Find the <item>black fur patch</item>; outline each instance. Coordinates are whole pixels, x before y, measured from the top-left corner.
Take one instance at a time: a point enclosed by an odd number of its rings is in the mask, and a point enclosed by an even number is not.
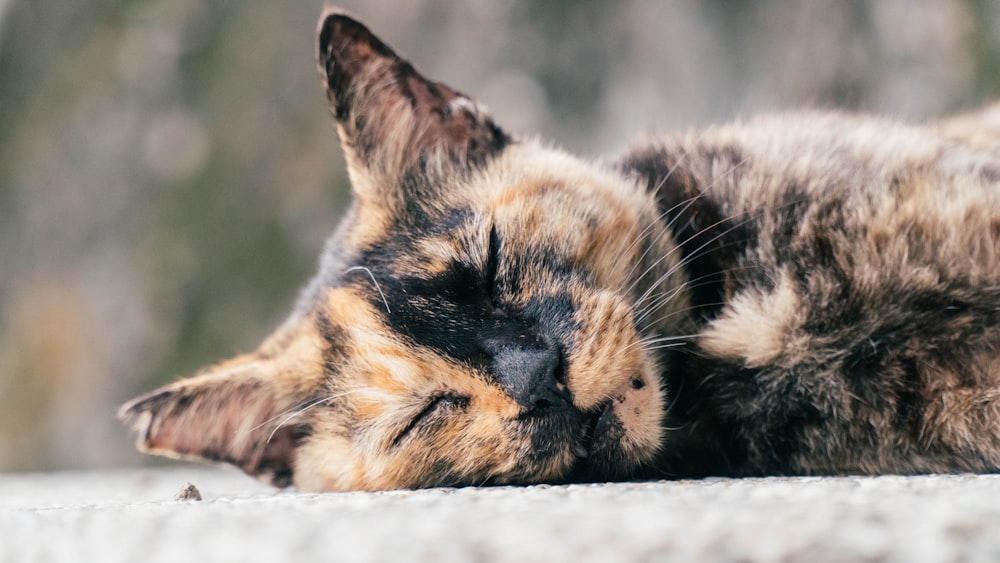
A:
[[[370,269],[382,291],[370,286],[370,279],[365,271],[355,269],[341,282],[362,285],[372,307],[385,312],[385,321],[393,331],[410,339],[413,343],[436,351],[474,369],[502,388],[508,386],[496,364],[499,351],[522,348],[527,351],[550,349],[561,357],[563,351],[573,346],[574,308],[568,296],[546,296],[531,299],[523,308],[515,310],[498,300],[498,294],[517,295],[523,290],[520,284],[524,268],[543,268],[561,275],[569,275],[572,267],[545,256],[542,263],[527,264],[523,256],[502,255],[502,239],[495,229],[490,230],[486,263],[474,264],[455,258],[442,273],[423,276],[401,276],[394,265],[398,257],[418,254],[413,241],[447,234],[462,228],[476,216],[471,209],[456,209],[445,212],[416,209],[399,218],[388,236],[359,255],[354,264]]]

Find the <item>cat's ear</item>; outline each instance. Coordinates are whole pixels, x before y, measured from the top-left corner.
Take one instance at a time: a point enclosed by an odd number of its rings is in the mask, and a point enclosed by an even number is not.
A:
[[[511,140],[473,100],[443,84],[428,80],[363,25],[341,11],[332,8],[321,17],[317,37],[317,57],[324,88],[336,121],[357,192],[376,188],[372,183],[384,185],[429,166],[453,164],[472,167],[500,152]]]
[[[141,451],[175,458],[231,464],[264,481],[281,487],[290,485],[293,477],[295,448],[309,434],[309,428],[295,416],[317,396],[320,384],[306,366],[312,363],[300,358],[297,364],[290,366],[286,358],[269,358],[259,352],[238,357],[191,378],[178,381],[135,399],[120,408],[119,417],[132,425],[138,432],[138,446]]]

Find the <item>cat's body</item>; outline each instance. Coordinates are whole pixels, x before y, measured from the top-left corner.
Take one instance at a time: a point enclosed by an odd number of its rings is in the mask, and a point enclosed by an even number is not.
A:
[[[704,319],[690,348],[678,349],[667,362],[667,386],[675,395],[662,466],[678,474],[765,474],[902,473],[948,471],[993,471],[1000,467],[1000,164],[1000,150],[943,136],[937,126],[914,127],[880,119],[833,114],[792,114],[683,136],[625,155],[625,169],[642,173],[648,187],[660,185],[660,207],[684,209],[684,199],[697,193],[699,200],[685,212],[693,221],[727,218],[716,226],[699,276],[720,273],[698,299]],[[675,237],[689,236],[675,226]]]
[[[996,471],[1000,464],[1000,124],[968,119],[921,126],[829,113],[778,116],[649,142],[604,165],[586,163],[534,141],[513,139],[466,97],[419,74],[361,25],[343,14],[329,13],[320,24],[319,62],[349,165],[356,201],[327,248],[320,270],[287,322],[256,351],[137,399],[122,409],[141,431],[141,446],[155,452],[231,463],[273,482],[320,490],[621,479],[678,476]]]

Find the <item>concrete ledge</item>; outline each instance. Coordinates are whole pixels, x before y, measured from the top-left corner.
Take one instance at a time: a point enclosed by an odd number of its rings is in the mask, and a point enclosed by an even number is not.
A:
[[[312,560],[361,561],[583,561],[682,560],[717,561],[1000,561],[1000,475],[980,475],[856,478],[780,478],[470,489],[445,489],[378,493],[304,494],[273,491],[237,473],[199,468],[0,476],[0,561],[303,561]],[[174,496],[188,480],[199,488],[203,501],[173,501]]]

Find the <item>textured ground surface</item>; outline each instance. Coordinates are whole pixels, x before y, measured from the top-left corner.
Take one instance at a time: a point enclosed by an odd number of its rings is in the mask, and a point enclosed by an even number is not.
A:
[[[236,473],[195,468],[161,470],[0,476],[0,561],[300,561],[321,559],[343,561],[461,560],[532,561],[699,560],[708,561],[1000,561],[1000,475],[856,478],[787,478],[697,481],[333,494],[302,494],[272,491]],[[195,484],[204,499],[200,501],[173,501],[186,482]]]

